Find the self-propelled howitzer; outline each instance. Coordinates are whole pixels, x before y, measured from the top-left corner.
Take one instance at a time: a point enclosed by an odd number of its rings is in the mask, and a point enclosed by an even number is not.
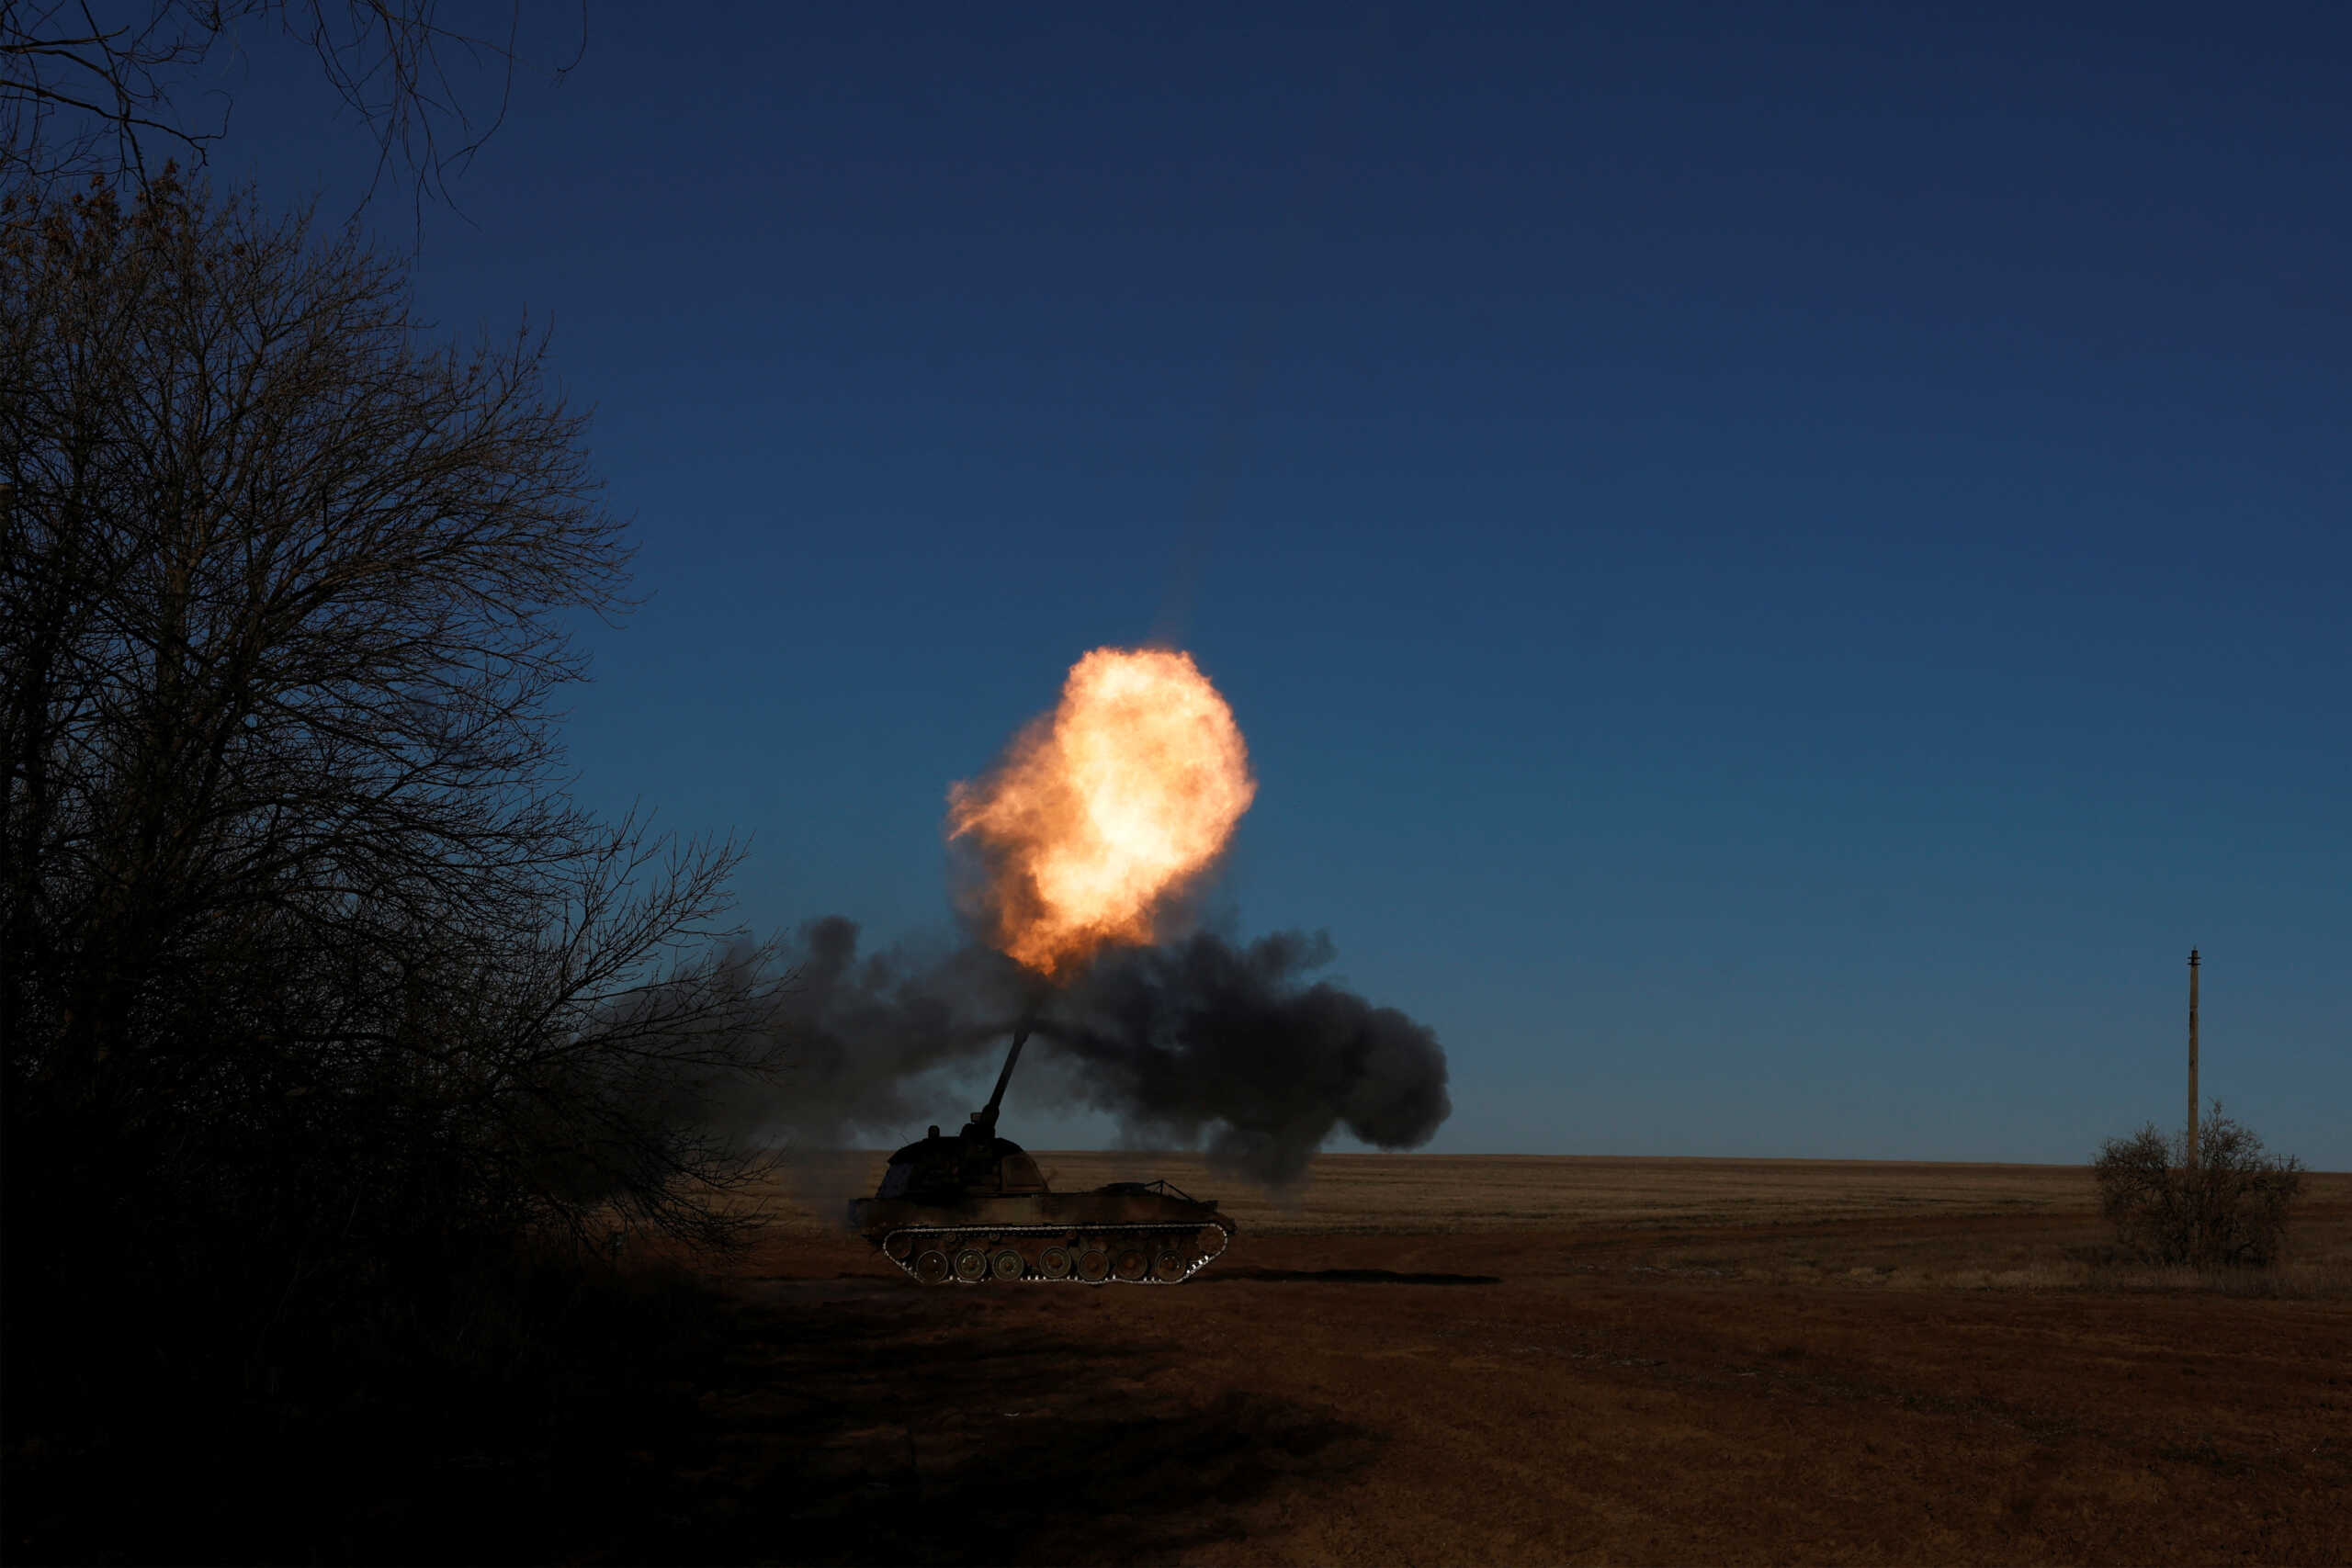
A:
[[[849,1203],[848,1224],[921,1284],[1040,1281],[1182,1283],[1222,1253],[1237,1227],[1210,1201],[1195,1200],[1165,1181],[1114,1183],[1087,1192],[1054,1194],[1035,1161],[1019,1145],[994,1134],[1002,1097],[1035,1021],[1019,1026],[989,1100],[955,1137],[943,1137],[938,1128],[893,1154],[876,1196]]]

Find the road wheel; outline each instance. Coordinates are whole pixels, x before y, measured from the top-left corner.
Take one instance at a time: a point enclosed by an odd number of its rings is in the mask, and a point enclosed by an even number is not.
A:
[[[998,1251],[990,1261],[990,1269],[995,1279],[1001,1281],[1019,1280],[1027,1270],[1026,1261],[1017,1250],[1009,1247]]]
[[[1079,1279],[1091,1284],[1101,1284],[1109,1277],[1111,1267],[1107,1254],[1100,1248],[1089,1248],[1079,1257],[1076,1267]]]
[[[1150,1266],[1150,1259],[1148,1254],[1139,1248],[1130,1247],[1118,1249],[1114,1261],[1114,1273],[1121,1281],[1135,1282],[1145,1280]]]
[[[939,1285],[949,1278],[952,1269],[945,1252],[936,1249],[923,1251],[914,1263],[914,1273],[919,1281],[926,1285]]]
[[[989,1273],[989,1260],[986,1253],[977,1248],[967,1248],[956,1253],[954,1263],[954,1270],[957,1279],[965,1282],[978,1282],[987,1278]]]
[[[1073,1269],[1073,1256],[1069,1248],[1058,1245],[1047,1247],[1040,1253],[1036,1266],[1037,1271],[1046,1278],[1055,1280],[1066,1279]]]
[[[1154,1277],[1161,1282],[1168,1283],[1179,1282],[1185,1279],[1188,1268],[1188,1260],[1181,1252],[1166,1251],[1159,1255],[1153,1266]]]

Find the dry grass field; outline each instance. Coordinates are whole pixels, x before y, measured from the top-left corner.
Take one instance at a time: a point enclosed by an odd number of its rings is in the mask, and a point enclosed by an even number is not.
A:
[[[1056,1190],[1078,1190],[1113,1181],[1164,1177],[1190,1192],[1214,1198],[1252,1235],[1425,1234],[1549,1229],[1596,1224],[1738,1224],[1784,1219],[1815,1220],[1922,1213],[2039,1212],[2094,1213],[2095,1201],[2086,1169],[2077,1167],[1904,1164],[1877,1162],[1506,1156],[1328,1155],[1318,1157],[1308,1187],[1286,1201],[1214,1176],[1198,1153],[1041,1152],[1036,1156]],[[802,1201],[780,1187],[770,1195],[780,1224],[808,1232],[837,1230],[839,1203],[829,1194]],[[831,1179],[870,1192],[884,1170],[884,1155],[840,1167]]]
[[[915,1286],[818,1214],[788,1206],[742,1266],[724,1372],[701,1393],[703,1457],[674,1483],[659,1536],[613,1538],[610,1560],[834,1562],[2341,1562],[2352,1560],[2352,1175],[2313,1178],[2286,1268],[2267,1277],[2206,1279],[2109,1263],[2084,1168],[1699,1160],[1329,1156],[1295,1203],[1232,1190],[1184,1156],[1043,1155],[1059,1190],[1152,1175],[1223,1200],[1241,1233],[1220,1263],[1182,1287]]]

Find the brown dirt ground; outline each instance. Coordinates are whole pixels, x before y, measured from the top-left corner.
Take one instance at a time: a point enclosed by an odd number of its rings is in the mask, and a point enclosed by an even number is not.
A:
[[[1297,1203],[1232,1199],[1241,1233],[1223,1260],[1183,1287],[917,1286],[814,1215],[786,1213],[741,1267],[740,1310],[718,1381],[701,1394],[707,1431],[654,1537],[613,1540],[612,1558],[834,1562],[2344,1562],[2352,1560],[2352,1175],[2312,1179],[2287,1269],[2259,1280],[2213,1280],[2109,1265],[2084,1168],[1750,1161],[1329,1156]],[[1148,1174],[1217,1190],[1185,1156],[1044,1155],[1063,1190]]]

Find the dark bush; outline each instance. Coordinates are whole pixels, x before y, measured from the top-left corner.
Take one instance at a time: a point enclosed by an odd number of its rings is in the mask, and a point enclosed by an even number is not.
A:
[[[2114,1224],[2122,1248],[2143,1261],[2210,1268],[2265,1267],[2278,1260],[2290,1209],[2301,1189],[2303,1169],[2297,1158],[2268,1156],[2256,1133],[2224,1115],[2217,1100],[2201,1129],[2196,1158],[2190,1161],[2185,1135],[2168,1137],[2151,1123],[2129,1138],[2108,1139],[2093,1165],[2104,1216]]]

